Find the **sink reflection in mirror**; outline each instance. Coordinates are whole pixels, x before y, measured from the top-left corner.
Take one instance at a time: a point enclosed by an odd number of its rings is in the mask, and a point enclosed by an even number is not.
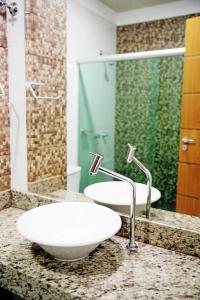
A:
[[[130,215],[130,207],[132,200],[132,190],[129,184],[124,182],[112,181],[114,182],[102,182],[90,185],[84,189],[84,194],[88,197],[94,200],[98,203],[106,206],[112,209],[125,216]],[[140,216],[143,215],[146,209],[147,197],[148,192],[146,184],[139,183],[135,183],[136,187],[136,215]],[[151,204],[159,200],[161,196],[161,194],[159,190],[153,187],[152,186],[151,193]]]

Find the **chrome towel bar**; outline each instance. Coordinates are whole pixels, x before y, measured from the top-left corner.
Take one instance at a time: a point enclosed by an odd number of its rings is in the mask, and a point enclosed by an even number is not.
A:
[[[61,99],[60,98],[60,96],[39,96],[36,94],[36,90],[41,86],[44,85],[44,84],[36,82],[28,82],[27,85],[27,90],[29,90],[34,98],[37,99],[55,100]]]

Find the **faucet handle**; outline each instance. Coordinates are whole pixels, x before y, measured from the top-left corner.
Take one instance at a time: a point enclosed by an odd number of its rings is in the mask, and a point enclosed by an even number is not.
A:
[[[126,161],[127,159],[127,163],[131,163],[132,162],[132,158],[134,155],[136,150],[136,146],[129,143],[128,144],[128,149],[127,156]]]
[[[89,175],[94,176],[97,174],[101,165],[101,163],[104,157],[102,155],[98,154],[97,154],[90,152],[90,156],[91,154],[94,158],[93,161],[89,170]]]

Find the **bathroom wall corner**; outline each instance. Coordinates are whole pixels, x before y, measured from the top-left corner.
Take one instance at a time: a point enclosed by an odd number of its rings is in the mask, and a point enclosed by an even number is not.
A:
[[[14,189],[27,190],[27,154],[26,131],[26,92],[25,69],[25,36],[24,13],[24,0],[18,0],[19,12],[14,18],[9,13],[7,16],[7,28],[8,50],[9,90],[10,121],[10,141],[11,163],[11,188]]]

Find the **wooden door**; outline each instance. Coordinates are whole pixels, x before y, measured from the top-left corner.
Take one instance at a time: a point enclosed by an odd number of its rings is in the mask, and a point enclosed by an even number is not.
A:
[[[200,216],[200,17],[196,17],[191,19],[187,20],[186,27],[186,49],[184,61],[183,90],[182,106],[181,127],[179,153],[178,181],[177,188],[176,211],[192,215]]]

